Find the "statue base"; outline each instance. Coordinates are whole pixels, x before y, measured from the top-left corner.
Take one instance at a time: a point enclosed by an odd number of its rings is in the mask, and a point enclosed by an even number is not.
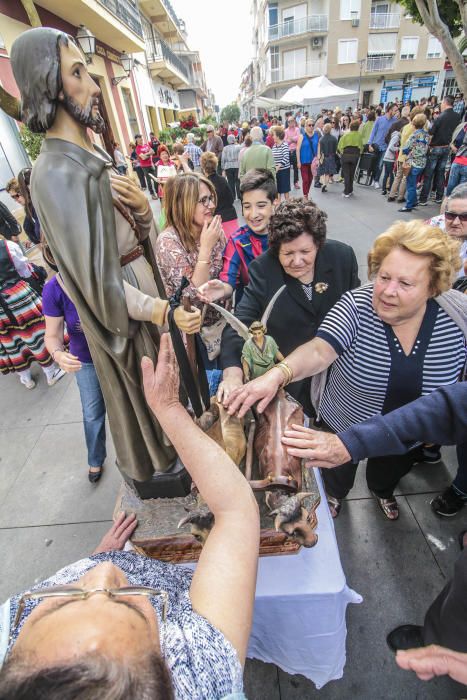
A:
[[[190,475],[181,462],[177,460],[171,469],[165,473],[154,474],[151,479],[141,482],[130,478],[122,472],[120,472],[125,482],[131,486],[142,500],[159,499],[172,499],[187,496],[190,492],[192,481]]]

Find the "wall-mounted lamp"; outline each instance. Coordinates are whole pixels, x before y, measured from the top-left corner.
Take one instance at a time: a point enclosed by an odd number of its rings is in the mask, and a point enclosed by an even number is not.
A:
[[[125,52],[123,52],[120,57],[120,63],[126,75],[111,78],[112,84],[117,85],[123,80],[129,77],[134,64],[132,57]]]
[[[92,58],[95,53],[96,41],[95,37],[84,25],[80,25],[80,26],[76,35],[76,40],[79,46],[85,57],[87,64],[92,63]]]

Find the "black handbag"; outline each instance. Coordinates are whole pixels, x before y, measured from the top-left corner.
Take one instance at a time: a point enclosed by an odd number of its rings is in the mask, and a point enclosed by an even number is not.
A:
[[[43,288],[47,280],[47,272],[45,268],[41,266],[37,265],[33,263],[29,263],[32,268],[32,273],[30,277],[25,279],[27,282],[34,290],[39,296],[43,296],[42,295]]]

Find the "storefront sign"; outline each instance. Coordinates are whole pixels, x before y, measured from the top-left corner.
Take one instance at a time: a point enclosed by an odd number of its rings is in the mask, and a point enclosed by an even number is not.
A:
[[[179,102],[178,93],[165,85],[156,81],[153,81],[155,94],[157,97],[158,106],[168,109],[173,109],[178,110],[180,105],[179,106]]]
[[[385,104],[387,101],[387,91],[384,87],[381,91],[380,99],[380,103],[381,103]]]
[[[403,103],[407,103],[406,102],[411,100],[412,96],[412,87],[410,86],[406,86],[403,91],[402,100]]]
[[[115,52],[111,49],[107,48],[101,44],[97,42],[96,43],[95,53],[100,56],[120,65],[121,65],[120,60],[120,55]]]
[[[416,78],[412,80],[411,85],[414,87],[425,87],[432,86],[435,82],[435,76],[425,76],[427,77],[422,77]]]

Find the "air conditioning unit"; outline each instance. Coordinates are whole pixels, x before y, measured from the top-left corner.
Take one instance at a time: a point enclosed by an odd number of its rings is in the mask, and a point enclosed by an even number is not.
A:
[[[354,27],[358,27],[360,22],[360,18],[359,17],[358,12],[353,11],[352,13],[351,11],[351,26]]]
[[[311,43],[313,51],[314,50],[322,49],[324,41],[324,37],[313,37]]]

